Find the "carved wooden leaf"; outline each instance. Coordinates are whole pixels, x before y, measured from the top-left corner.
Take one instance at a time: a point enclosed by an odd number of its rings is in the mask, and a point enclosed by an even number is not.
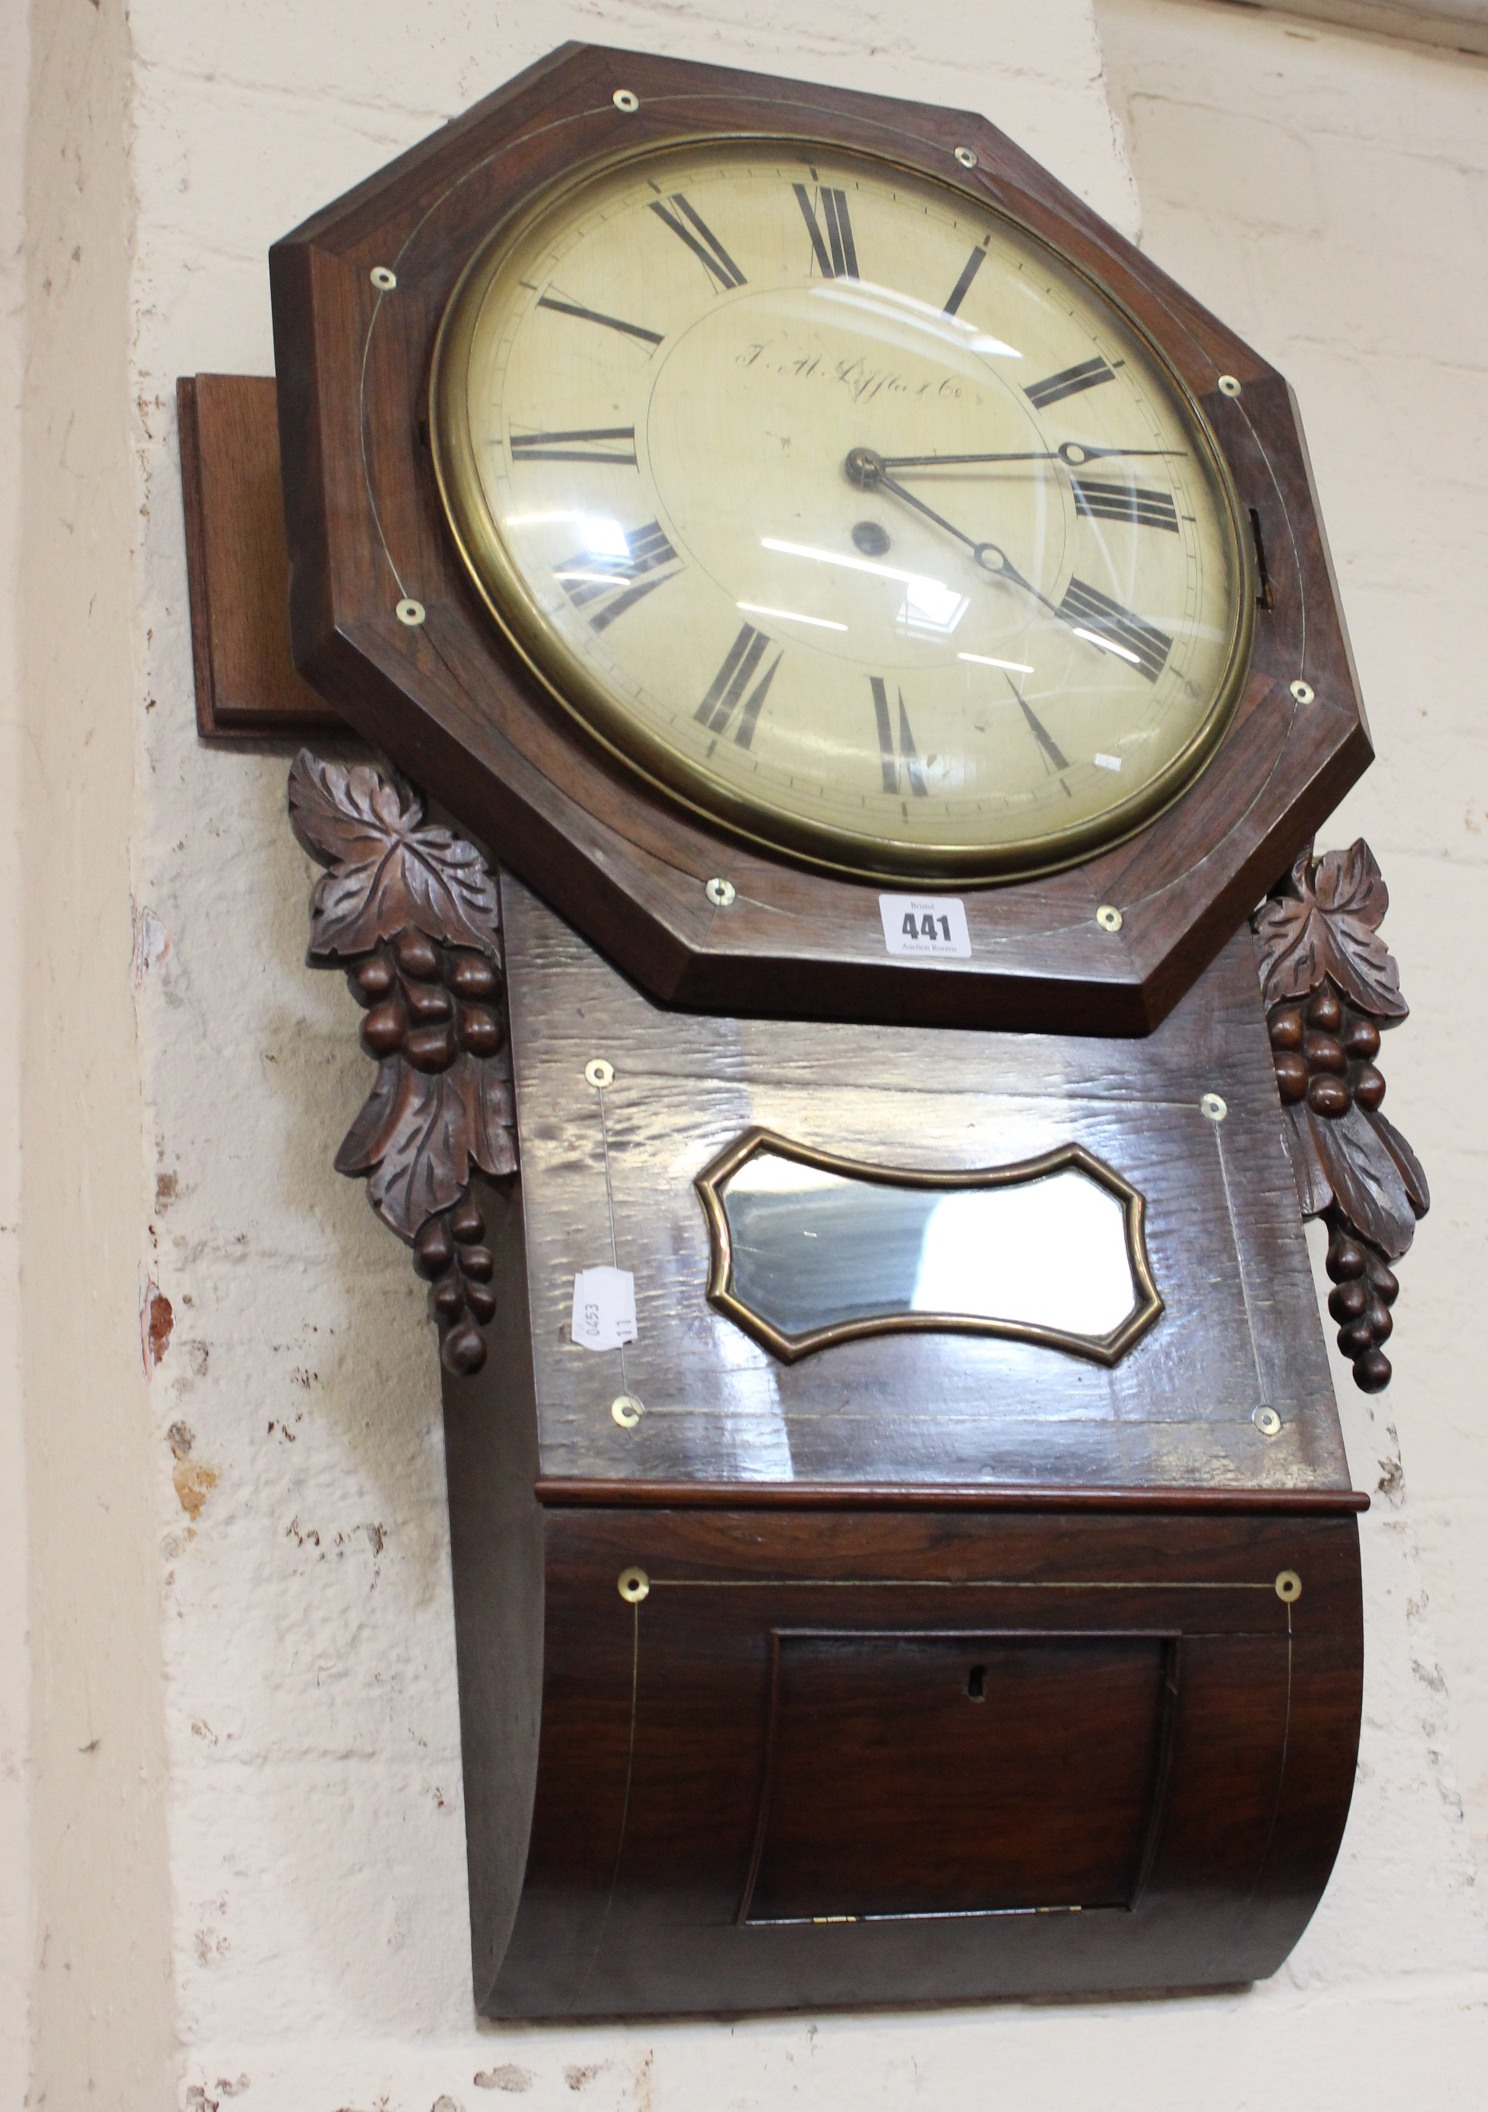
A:
[[[429,1075],[418,1072],[395,1056],[380,1064],[373,1090],[338,1151],[334,1165],[341,1173],[370,1175],[369,1195],[382,1218],[406,1239],[410,1239],[427,1217],[455,1202],[465,1183],[468,1154],[459,1150],[451,1124],[447,1074]],[[453,1110],[458,1131],[458,1101]]]
[[[1306,1106],[1289,1106],[1284,1109],[1283,1134],[1291,1163],[1304,1219],[1320,1216],[1333,1204],[1334,1197],[1313,1141],[1312,1132],[1314,1119]]]
[[[1389,907],[1388,891],[1376,859],[1364,839],[1358,839],[1345,851],[1329,851],[1316,860],[1310,885],[1320,907],[1331,917],[1347,916],[1376,931]]]
[[[302,750],[290,772],[291,823],[308,850],[332,868],[313,891],[311,954],[319,957],[356,955],[412,925],[434,938],[500,958],[495,882],[479,849],[441,826],[422,827],[422,804],[369,765],[323,762]]]
[[[369,1198],[386,1223],[408,1241],[433,1214],[451,1207],[467,1184],[472,1163],[493,1176],[513,1172],[517,1166],[511,1086],[498,1063],[461,1054],[447,1071],[431,1075],[418,1072],[397,1056],[382,1061],[373,1089],[335,1158],[338,1172],[368,1175]]]
[[[475,1164],[492,1177],[514,1173],[518,1168],[513,1091],[509,1079],[499,1074],[495,1062],[472,1063],[475,1080],[471,1112],[471,1151]]]
[[[1322,982],[1327,972],[1329,951],[1325,924],[1312,901],[1308,880],[1309,853],[1303,853],[1292,869],[1291,880],[1296,894],[1268,899],[1253,918],[1264,998],[1268,1007],[1305,995]]]
[[[1388,908],[1388,892],[1378,865],[1367,844],[1360,838],[1346,852],[1329,852],[1317,861],[1313,876],[1313,893],[1327,922],[1334,953],[1333,975],[1342,990],[1361,1008],[1379,1017],[1404,1018],[1409,1010],[1401,994],[1397,965],[1377,930]]]
[[[1430,1208],[1430,1193],[1423,1167],[1412,1148],[1391,1122],[1376,1110],[1368,1114],[1367,1119],[1378,1134],[1394,1162],[1415,1216],[1419,1219],[1427,1214]]]
[[[361,863],[380,854],[391,836],[417,828],[423,817],[422,801],[370,765],[323,761],[305,749],[293,760],[287,789],[292,827],[306,849],[325,864]]]
[[[1413,1240],[1416,1215],[1394,1157],[1365,1113],[1354,1106],[1338,1119],[1323,1118],[1304,1107],[1298,1109],[1325,1179],[1337,1205],[1352,1226],[1392,1260],[1404,1254]]]
[[[1255,919],[1263,987],[1267,1006],[1303,998],[1328,976],[1361,1009],[1380,1018],[1403,1019],[1409,1012],[1400,992],[1398,970],[1377,929],[1388,907],[1388,894],[1378,866],[1366,843],[1358,839],[1346,852],[1328,852],[1313,865],[1307,853],[1297,860],[1290,879],[1296,893],[1267,901]]]

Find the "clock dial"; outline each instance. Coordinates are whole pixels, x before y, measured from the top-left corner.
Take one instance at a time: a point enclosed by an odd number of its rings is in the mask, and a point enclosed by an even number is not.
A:
[[[1069,863],[1139,827],[1189,783],[1223,733],[1248,653],[1253,598],[1234,492],[1198,407],[1124,310],[1060,255],[1015,222],[948,187],[861,154],[773,142],[681,145],[639,153],[574,179],[491,239],[453,296],[435,355],[432,421],[440,483],[462,553],[494,613],[553,692],[617,753],[701,810],[766,843],[852,871],[993,879]]]

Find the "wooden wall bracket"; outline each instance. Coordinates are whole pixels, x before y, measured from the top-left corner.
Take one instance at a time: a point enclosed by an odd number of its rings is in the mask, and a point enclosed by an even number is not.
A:
[[[204,740],[325,737],[351,729],[295,671],[289,637],[289,562],[285,535],[277,424],[277,384],[272,376],[201,374],[177,379],[177,406],[198,734]]]
[[[319,761],[306,749],[294,760],[289,779],[289,818],[300,843],[328,869],[311,896],[311,965],[342,968],[364,1013],[359,1039],[379,1065],[373,1089],[335,1157],[337,1171],[367,1178],[369,1199],[380,1218],[413,1248],[415,1269],[430,1282],[429,1309],[440,1330],[442,1362],[457,1377],[479,1371],[487,1353],[482,1328],[494,1315],[493,1262],[470,1183],[472,1166],[495,1178],[516,1172],[517,1152],[504,1003],[503,960],[495,879],[476,846],[444,827],[426,825],[419,796],[370,765]]]
[[[1314,857],[1310,846],[1252,919],[1287,1144],[1305,1217],[1321,1217],[1329,1228],[1327,1271],[1335,1286],[1328,1300],[1341,1351],[1352,1361],[1355,1382],[1364,1392],[1379,1392],[1389,1383],[1392,1367],[1381,1346],[1391,1333],[1398,1281],[1390,1265],[1407,1251],[1431,1200],[1424,1172],[1412,1148],[1380,1111],[1386,1083],[1376,1064],[1382,1033],[1408,1016],[1396,963],[1377,930],[1388,907],[1388,892],[1373,853],[1361,838],[1347,850]]]

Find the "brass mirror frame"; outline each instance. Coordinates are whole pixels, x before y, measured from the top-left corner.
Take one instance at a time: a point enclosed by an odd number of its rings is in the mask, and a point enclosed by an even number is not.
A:
[[[1025,1342],[1074,1355],[1106,1367],[1114,1367],[1159,1318],[1165,1305],[1154,1279],[1145,1239],[1146,1198],[1110,1166],[1078,1144],[1068,1143],[1036,1157],[1001,1166],[945,1171],[886,1166],[829,1153],[797,1142],[762,1126],[751,1126],[706,1165],[693,1181],[705,1212],[710,1242],[709,1302],[780,1361],[789,1364],[815,1352],[860,1337],[892,1333],[953,1332]],[[740,1299],[733,1282],[733,1240],[724,1205],[725,1184],[752,1158],[766,1153],[849,1179],[891,1187],[949,1191],[1020,1186],[1066,1170],[1080,1170],[1122,1205],[1128,1261],[1138,1298],[1126,1321],[1103,1337],[1091,1337],[1029,1323],[970,1315],[917,1312],[864,1316],[795,1335],[785,1334]]]

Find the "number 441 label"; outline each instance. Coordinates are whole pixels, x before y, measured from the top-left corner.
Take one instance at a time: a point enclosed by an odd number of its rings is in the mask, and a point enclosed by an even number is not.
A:
[[[891,956],[923,958],[970,958],[972,951],[963,901],[958,898],[879,895],[879,903],[886,948]]]

